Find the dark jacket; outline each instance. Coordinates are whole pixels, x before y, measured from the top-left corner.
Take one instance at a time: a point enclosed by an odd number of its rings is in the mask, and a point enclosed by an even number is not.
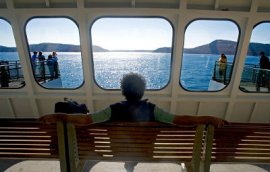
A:
[[[147,102],[147,100],[143,100],[141,101],[137,101],[133,102],[129,101],[124,101],[119,103],[113,104],[110,106],[111,110],[111,121],[129,121],[133,122],[144,121],[155,121],[154,115],[154,111],[155,105],[151,103]]]
[[[264,56],[263,55],[260,59],[260,68],[263,69],[269,69],[270,66],[268,57]]]

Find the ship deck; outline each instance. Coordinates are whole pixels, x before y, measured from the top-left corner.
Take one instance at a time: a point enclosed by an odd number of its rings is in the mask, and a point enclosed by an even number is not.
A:
[[[39,161],[29,160],[25,161],[15,160],[0,160],[0,171],[3,172],[49,172],[47,171],[54,172],[60,172],[60,168],[59,161]],[[242,171],[249,172],[270,172],[270,165],[266,164],[231,164],[212,164],[211,167],[210,172],[244,172]],[[132,165],[130,165],[125,168],[124,162],[106,162],[88,161],[84,167],[83,172],[132,172]],[[134,168],[133,172],[165,172],[163,171],[172,172],[185,172],[185,170],[181,170],[181,164],[165,163],[138,163]]]

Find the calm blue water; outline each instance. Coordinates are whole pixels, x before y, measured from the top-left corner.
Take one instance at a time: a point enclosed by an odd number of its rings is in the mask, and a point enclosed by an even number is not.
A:
[[[154,89],[164,88],[170,79],[171,71],[171,58],[169,53],[159,53],[119,52],[110,52],[108,53],[94,53],[94,67],[96,82],[103,88],[116,89],[120,87],[119,81],[124,73],[133,72],[141,73],[146,78],[147,84],[147,88]],[[181,78],[180,83],[185,89],[197,91],[202,90],[207,90],[211,79],[215,61],[220,57],[217,55],[191,54],[185,54],[182,62],[180,78]],[[58,56],[59,68],[64,88],[77,88],[83,84],[83,75],[81,53],[77,52],[58,52]],[[0,52],[0,60],[8,60],[10,61],[19,59],[17,53],[11,52],[6,53]],[[259,58],[255,56],[248,56],[246,60],[246,64],[259,64]],[[234,57],[229,55],[228,58],[228,62],[232,62]],[[44,54],[47,59],[48,53],[45,52]]]

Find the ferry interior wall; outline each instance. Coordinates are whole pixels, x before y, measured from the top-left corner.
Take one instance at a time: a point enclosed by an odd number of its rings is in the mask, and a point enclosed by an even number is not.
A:
[[[55,104],[65,100],[73,100],[88,107],[90,113],[99,111],[116,102],[124,100],[120,88],[120,81],[123,75],[131,72],[138,73],[146,78],[146,89],[143,99],[147,99],[168,112],[178,115],[192,115],[196,116],[207,115],[218,117],[231,122],[260,123],[270,123],[270,72],[269,67],[270,45],[270,1],[262,0],[155,0],[104,0],[100,1],[92,0],[0,0],[0,118],[38,118],[45,114],[53,113]]]

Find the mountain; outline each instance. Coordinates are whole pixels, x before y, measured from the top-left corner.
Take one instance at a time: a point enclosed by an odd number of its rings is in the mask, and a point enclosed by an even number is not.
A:
[[[252,43],[249,44],[248,55],[258,56],[261,51],[264,51],[267,56],[269,56],[270,54],[270,44],[253,43]]]
[[[50,51],[65,52],[80,52],[81,50],[79,45],[66,44],[52,43],[43,43],[39,44],[34,44],[30,45],[30,50],[31,52],[35,51],[52,52]],[[101,47],[93,45],[93,51],[96,52],[106,52],[109,51]]]
[[[227,55],[231,55],[235,54],[237,43],[233,41],[225,40],[215,40],[213,42],[193,48],[188,48],[184,49],[184,53],[195,54],[219,54],[223,53]],[[52,52],[50,51],[65,52],[80,52],[81,50],[79,45],[66,44],[52,43],[41,43],[39,44],[33,44],[29,46],[31,52],[35,51]],[[258,56],[260,51],[264,51],[269,57],[270,53],[270,44],[253,43],[249,43],[248,55],[257,56]],[[172,52],[171,47],[161,47],[152,51],[150,50],[118,50],[116,51],[129,52],[145,52],[164,53],[168,53]],[[16,48],[12,47],[10,47],[0,46],[0,52],[16,52],[17,50]],[[99,46],[93,45],[93,52],[110,52],[110,51]]]
[[[3,46],[0,45],[0,52],[16,52],[17,50],[17,49],[13,47],[9,47]]]
[[[30,45],[30,50],[31,52],[36,51],[49,52],[53,51],[64,52],[76,52],[80,51],[80,46],[78,45],[65,44],[53,43],[41,43],[39,44],[34,44]]]
[[[92,47],[93,51],[94,52],[108,52],[110,51],[99,46],[93,45],[93,49]]]
[[[211,43],[200,46],[194,48],[190,48],[184,49],[184,53],[197,54],[219,54],[223,53],[228,55],[235,54],[236,46],[237,48],[237,43],[233,41],[223,40],[216,40],[212,42]]]
[[[163,47],[159,48],[151,52],[162,53],[171,53],[171,48],[169,47]]]

